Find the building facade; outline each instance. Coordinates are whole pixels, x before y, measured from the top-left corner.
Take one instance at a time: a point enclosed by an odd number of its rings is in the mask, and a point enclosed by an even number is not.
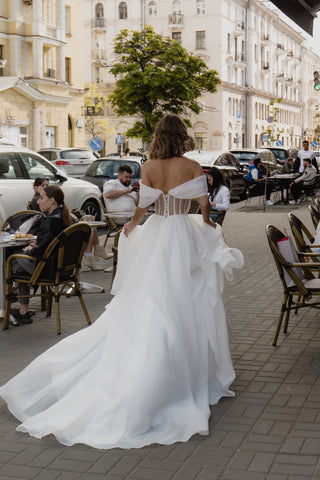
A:
[[[280,142],[285,146],[300,146],[304,137],[314,141],[314,130],[317,124],[315,117],[319,101],[313,87],[313,72],[320,69],[320,58],[307,47],[305,35],[278,17],[276,7],[269,7],[265,2],[246,0],[115,0],[86,0],[86,18],[90,18],[90,28],[86,30],[88,37],[86,57],[91,59],[91,68],[86,71],[87,81],[97,82],[106,94],[112,90],[114,81],[108,70],[114,61],[113,40],[122,29],[141,29],[147,24],[152,25],[156,32],[179,42],[190,52],[201,56],[209,67],[218,71],[221,81],[216,94],[205,94],[200,100],[203,107],[201,114],[191,116],[193,126],[190,133],[195,137],[197,148],[211,150],[224,150],[236,147],[261,147]],[[117,133],[123,134],[133,121],[129,118],[115,118],[109,108],[108,113]],[[108,152],[114,149],[114,138],[106,139]],[[130,139],[130,147],[135,148],[136,142]]]
[[[84,89],[84,56],[78,52],[83,43],[83,0],[0,0],[0,135],[3,141],[7,141],[36,150],[48,146],[83,146],[85,141],[82,116]]]

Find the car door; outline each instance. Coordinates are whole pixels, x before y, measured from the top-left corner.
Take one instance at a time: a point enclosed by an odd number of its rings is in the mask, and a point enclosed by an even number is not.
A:
[[[26,176],[18,157],[15,152],[1,152],[0,155],[0,225],[12,214],[22,210],[26,210],[26,201],[31,199],[33,195],[32,181]]]

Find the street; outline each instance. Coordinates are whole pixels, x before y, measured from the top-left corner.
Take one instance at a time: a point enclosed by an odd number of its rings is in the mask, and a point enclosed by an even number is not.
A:
[[[248,206],[243,202],[232,204],[223,224],[223,232],[228,245],[239,248],[245,256],[244,269],[235,272],[234,281],[225,283],[224,299],[227,316],[232,326],[231,351],[237,377],[232,387],[236,397],[222,399],[212,410],[209,436],[194,435],[188,442],[165,446],[153,445],[141,449],[123,450],[98,450],[82,445],[67,447],[60,445],[52,435],[39,440],[14,430],[19,423],[8,411],[4,403],[0,399],[0,480],[249,480],[320,480],[320,333],[319,312],[315,309],[300,310],[297,316],[291,315],[288,334],[280,333],[277,347],[271,346],[282,299],[282,286],[265,236],[265,225],[272,224],[289,233],[288,212],[293,211],[313,231],[310,215],[305,202],[295,206],[278,205],[267,207],[265,212],[258,198],[253,198]],[[43,312],[39,313],[39,299],[34,299],[31,304],[37,311],[32,325],[26,325],[0,332],[0,384],[6,382],[43,351],[66,336],[82,328],[88,328],[77,298],[61,299],[62,335],[56,336],[55,315],[48,319]],[[103,271],[83,273],[80,279],[106,287],[106,293],[89,293],[85,295],[85,301],[92,320],[97,318],[111,298],[109,294],[111,274]],[[111,261],[105,261],[104,266],[111,265]]]

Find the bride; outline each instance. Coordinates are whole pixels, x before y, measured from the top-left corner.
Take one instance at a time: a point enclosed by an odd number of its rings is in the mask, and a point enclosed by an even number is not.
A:
[[[240,251],[226,246],[219,226],[210,221],[206,179],[199,164],[183,156],[191,142],[183,121],[175,115],[167,115],[158,124],[150,150],[150,160],[143,165],[139,205],[132,220],[124,226],[119,245],[119,265],[112,292],[115,296],[94,324],[64,339],[38,357],[19,374],[0,388],[0,394],[10,410],[22,423],[16,429],[39,438],[52,433],[64,445],[82,443],[98,448],[138,448],[152,443],[169,444],[179,441],[186,441],[195,433],[208,434],[209,406],[217,403],[222,396],[233,396],[229,388],[235,377],[229,350],[226,320],[221,294],[223,278],[232,279],[232,269],[241,267],[244,260]],[[187,215],[192,198],[199,198],[202,215]],[[156,213],[141,226],[137,225],[153,201]]]

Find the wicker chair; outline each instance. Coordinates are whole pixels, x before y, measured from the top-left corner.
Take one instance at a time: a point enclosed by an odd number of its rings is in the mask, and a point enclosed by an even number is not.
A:
[[[266,228],[266,233],[269,244],[283,287],[283,291],[284,295],[273,341],[273,346],[276,346],[284,315],[286,313],[283,332],[287,333],[290,314],[291,310],[294,310],[296,315],[300,308],[312,307],[320,309],[320,297],[316,297],[320,295],[320,279],[315,279],[313,273],[308,263],[288,263],[280,253],[277,242],[286,236],[274,226],[268,225]],[[300,279],[295,270],[295,268],[301,269],[303,279]],[[320,272],[320,263],[313,263],[313,267],[317,267]],[[291,278],[291,282],[287,282],[285,272],[287,273],[287,278]],[[315,296],[317,301],[310,302]],[[301,259],[304,256],[300,254]]]
[[[320,221],[320,213],[315,207],[311,205],[308,206],[308,207],[311,217],[315,230],[317,229],[319,221]]]
[[[313,248],[320,248],[320,245],[314,244],[314,237],[309,230],[301,220],[292,213],[289,213],[288,218],[291,229],[298,251],[298,255],[303,254],[308,257],[308,261],[311,257],[311,259],[316,262],[320,261],[320,257],[319,253],[315,253]],[[318,268],[315,269],[318,271]]]
[[[41,294],[36,294],[28,295],[28,297],[37,296],[44,297],[45,295],[47,316],[51,316],[52,299],[55,299],[57,334],[61,334],[60,311],[60,306],[59,301],[61,296],[69,296],[71,288],[80,301],[86,319],[89,325],[91,321],[88,313],[81,293],[79,281],[79,274],[82,258],[88,243],[92,229],[87,224],[79,223],[68,227],[52,240],[46,249],[41,259],[38,260],[27,255],[15,254],[11,255],[7,260],[6,265],[6,288],[5,309],[3,325],[3,329],[8,329],[9,324],[11,304],[13,297],[13,286],[14,282],[24,283],[36,290],[36,287],[41,287]],[[38,262],[32,275],[25,273],[14,273],[12,267],[13,258],[32,258]],[[45,266],[54,258],[54,273],[50,274],[45,274]]]
[[[13,214],[5,220],[1,227],[1,230],[6,230],[10,226],[13,230],[17,230],[23,222],[27,220],[31,217],[35,215],[43,216],[45,215],[40,212],[35,210],[22,210],[24,211],[20,211]]]
[[[117,233],[122,231],[123,225],[117,225],[115,221],[109,216],[108,217],[103,197],[103,193],[100,196],[100,202],[103,214],[103,218],[106,223],[107,231],[104,243],[104,248],[106,247],[108,239],[111,237],[115,237]]]

